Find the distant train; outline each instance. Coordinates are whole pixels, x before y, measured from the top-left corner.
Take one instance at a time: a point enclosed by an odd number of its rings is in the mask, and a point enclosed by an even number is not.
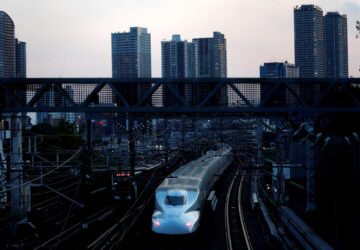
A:
[[[199,227],[202,210],[206,199],[211,189],[220,175],[231,163],[233,159],[231,147],[227,147],[217,151],[210,151],[205,155],[182,166],[172,173],[171,178],[166,178],[156,190],[155,199],[155,209],[152,218],[152,231],[158,234],[178,235],[179,234],[189,234],[195,232]]]

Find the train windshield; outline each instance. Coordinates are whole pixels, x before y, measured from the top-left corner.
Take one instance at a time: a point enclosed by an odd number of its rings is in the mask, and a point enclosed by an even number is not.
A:
[[[175,206],[185,205],[186,201],[184,196],[171,196],[169,195],[166,197],[165,204]]]

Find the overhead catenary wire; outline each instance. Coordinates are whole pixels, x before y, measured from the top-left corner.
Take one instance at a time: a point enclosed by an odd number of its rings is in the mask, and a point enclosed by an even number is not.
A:
[[[80,153],[82,149],[80,149],[74,153],[70,158],[60,165],[54,169],[38,177],[24,183],[14,186],[11,187],[4,190],[0,191],[0,193],[4,193],[11,190],[24,186],[41,179],[42,178],[53,173],[57,170],[63,166],[68,162],[70,161],[78,155],[78,153]]]

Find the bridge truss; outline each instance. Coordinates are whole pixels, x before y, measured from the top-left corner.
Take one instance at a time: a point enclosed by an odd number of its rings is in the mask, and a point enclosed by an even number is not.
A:
[[[124,79],[109,78],[1,78],[0,83],[0,113],[21,112],[73,112],[96,113],[123,113],[149,116],[162,117],[177,115],[194,116],[192,115],[229,116],[260,115],[269,114],[277,115],[348,112],[360,112],[360,78],[332,79],[325,79],[315,78],[311,79],[289,78],[266,79],[260,78],[200,78],[178,79],[154,78]]]

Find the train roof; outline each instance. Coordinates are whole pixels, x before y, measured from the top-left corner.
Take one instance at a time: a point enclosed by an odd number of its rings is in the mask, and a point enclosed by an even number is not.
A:
[[[201,181],[207,173],[209,171],[209,167],[211,167],[211,163],[223,156],[231,153],[231,148],[226,148],[226,149],[208,153],[205,155],[182,166],[172,173],[171,177],[164,180],[158,188],[158,190],[180,189],[193,190],[198,190]]]

